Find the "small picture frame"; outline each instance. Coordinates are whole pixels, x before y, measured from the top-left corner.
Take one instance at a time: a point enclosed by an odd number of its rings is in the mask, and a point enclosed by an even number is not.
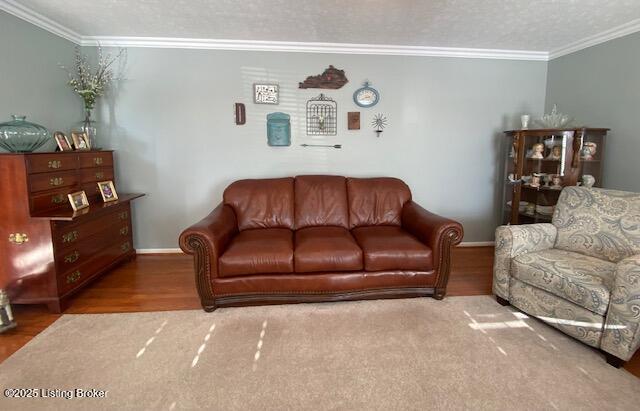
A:
[[[75,150],[89,150],[91,149],[89,140],[87,134],[84,132],[71,132],[73,143]]]
[[[98,187],[104,202],[109,202],[118,200],[118,197],[113,181],[110,180],[108,181],[97,182]]]
[[[279,84],[266,84],[256,83],[253,85],[254,89],[254,104],[268,104],[279,105]]]
[[[65,134],[63,132],[57,131],[58,132],[54,132],[53,136],[55,140],[60,151],[73,151],[73,148],[69,140]]]
[[[73,210],[76,211],[89,207],[89,202],[87,197],[85,191],[79,191],[68,194],[68,198]]]

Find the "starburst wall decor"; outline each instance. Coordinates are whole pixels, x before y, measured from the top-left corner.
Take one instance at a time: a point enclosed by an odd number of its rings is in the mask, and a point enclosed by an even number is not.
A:
[[[388,122],[387,117],[380,113],[375,115],[371,123],[372,127],[373,126],[377,136],[378,137],[380,136],[384,129],[388,124]]]

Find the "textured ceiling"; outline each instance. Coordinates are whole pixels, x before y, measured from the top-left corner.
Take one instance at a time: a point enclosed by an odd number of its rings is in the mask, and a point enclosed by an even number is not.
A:
[[[640,0],[344,0],[96,0],[19,0],[17,2],[85,36],[128,36],[309,42],[351,43],[391,45],[478,48],[541,51],[550,51],[640,18]]]

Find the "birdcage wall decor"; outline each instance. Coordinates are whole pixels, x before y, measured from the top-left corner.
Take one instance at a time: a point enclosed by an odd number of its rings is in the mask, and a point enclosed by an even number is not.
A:
[[[313,98],[307,101],[306,110],[307,135],[332,136],[337,134],[337,102],[321,93],[318,97]]]

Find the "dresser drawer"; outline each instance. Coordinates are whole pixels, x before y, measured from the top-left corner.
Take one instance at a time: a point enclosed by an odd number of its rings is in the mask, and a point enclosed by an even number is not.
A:
[[[74,242],[71,247],[56,249],[56,253],[55,262],[58,272],[66,272],[84,263],[92,258],[95,254],[116,243],[120,243],[124,241],[131,240],[131,228],[128,221],[117,224],[112,224],[108,227],[83,240]]]
[[[56,189],[62,187],[72,186],[77,184],[77,175],[75,171],[63,171],[65,172],[44,173],[29,175],[30,190],[32,193],[42,191]]]
[[[113,165],[113,157],[111,152],[90,152],[88,153],[79,153],[79,159],[80,167],[83,168],[108,167]]]
[[[104,181],[109,180],[113,180],[114,176],[113,168],[109,167],[100,167],[96,168],[92,168],[82,169],[80,173],[80,182],[82,183]]]
[[[80,287],[119,258],[133,251],[131,239],[127,239],[114,244],[96,254],[90,259],[76,267],[64,272],[60,272],[57,276],[58,292],[59,296],[64,295]]]
[[[32,212],[39,212],[49,210],[53,208],[62,207],[69,204],[68,197],[67,195],[71,192],[71,188],[63,188],[63,189],[50,192],[33,196],[30,198],[31,208]]]
[[[56,222],[54,225],[53,241],[56,254],[77,247],[89,238],[102,233],[115,226],[119,230],[126,226],[131,233],[129,204],[124,204],[116,207],[109,213],[99,217],[82,223],[72,222]],[[107,244],[109,242],[106,238],[103,243]]]
[[[57,154],[54,153],[50,154],[44,154],[30,155],[26,157],[27,169],[29,173],[37,173],[57,171],[72,170],[77,168],[78,164],[78,156],[75,154]]]

